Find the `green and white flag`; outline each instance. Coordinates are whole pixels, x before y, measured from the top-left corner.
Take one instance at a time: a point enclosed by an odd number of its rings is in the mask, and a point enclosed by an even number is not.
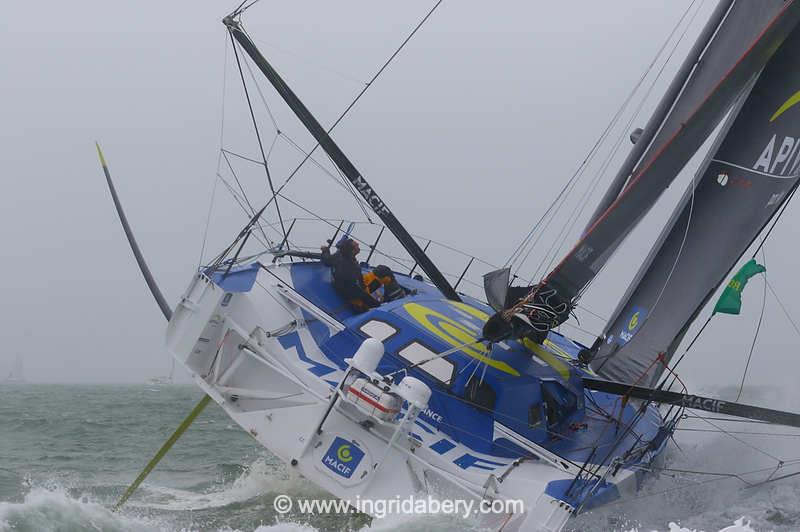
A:
[[[735,274],[726,287],[717,302],[714,308],[714,313],[739,314],[741,309],[742,302],[741,295],[744,288],[750,278],[759,273],[765,272],[766,268],[762,265],[757,263],[755,259],[751,259]]]

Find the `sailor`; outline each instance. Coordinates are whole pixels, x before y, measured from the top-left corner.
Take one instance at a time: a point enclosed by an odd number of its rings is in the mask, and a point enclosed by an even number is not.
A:
[[[384,265],[378,265],[373,270],[363,274],[357,256],[360,250],[358,242],[345,236],[336,245],[338,251],[331,255],[329,246],[322,246],[322,259],[324,263],[332,268],[332,276],[334,289],[351,304],[356,311],[364,311],[378,306],[383,302],[393,301],[409,295],[417,294],[417,290],[409,290],[398,283],[392,270]],[[378,291],[382,289],[383,298],[377,297]]]
[[[336,244],[337,252],[330,254],[330,246],[321,246],[323,263],[331,267],[332,271],[332,284],[337,293],[343,297],[357,311],[362,312],[379,306],[381,302],[370,294],[364,282],[361,267],[357,259],[360,248],[358,242],[348,237],[344,237]]]
[[[379,289],[383,288],[383,301],[387,302],[396,300],[411,294],[416,294],[416,290],[410,290],[400,285],[397,281],[394,274],[390,268],[384,265],[378,265],[370,272],[364,275],[364,283],[367,289],[370,293],[374,293]]]

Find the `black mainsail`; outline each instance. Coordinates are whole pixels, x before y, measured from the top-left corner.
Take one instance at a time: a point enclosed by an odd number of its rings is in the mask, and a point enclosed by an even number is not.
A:
[[[713,16],[721,21],[715,31],[704,29],[701,39],[708,38],[697,64],[674,102],[669,105],[670,111],[657,128],[652,123],[647,126],[653,139],[630,178],[625,166],[612,184],[609,193],[614,199],[589,226],[575,246],[549,274],[522,297],[508,302],[508,307],[493,318],[484,330],[484,336],[492,338],[514,333],[515,327],[524,334],[532,328],[541,334],[542,327],[550,328],[567,319],[570,306],[597,274],[625,238],[677,176],[688,161],[711,134],[741,95],[800,21],[800,4],[794,0],[762,0],[758,1],[736,0],[725,12],[726,0]],[[668,107],[663,101],[658,109]],[[634,146],[634,153],[642,149]],[[554,308],[552,300],[560,306]]]
[[[797,62],[800,51],[800,29],[793,32],[766,66],[736,115],[732,113],[726,125],[728,131],[720,137],[717,148],[711,151],[650,253],[606,327],[607,340],[597,351],[594,367],[603,377],[633,383],[651,367],[648,377],[639,381],[645,385],[652,384],[663,369],[663,364],[653,364],[654,359],[663,353],[665,362],[671,357],[691,323],[749,246],[789,197],[800,176],[800,106],[800,67]]]
[[[743,23],[754,23],[748,28],[738,27],[739,32],[746,31],[752,38],[765,22],[759,17],[755,20],[739,6],[728,16],[735,0],[721,0],[717,6],[668,87],[665,93],[638,137],[634,145],[598,204],[584,231],[588,230],[616,199],[646,153],[651,156],[655,147],[663,143],[664,138],[658,139],[662,142],[652,142],[658,132],[664,130],[662,126],[672,110],[673,105],[691,77],[691,85],[699,86],[698,76],[692,77],[695,68],[718,29],[725,22],[725,27],[734,26],[741,19]],[[708,85],[714,80],[704,80],[703,86]],[[742,39],[735,44],[744,44],[748,39]],[[731,52],[735,55],[735,50],[724,49]],[[721,33],[727,35],[727,30]]]
[[[800,4],[794,1],[765,0],[756,2],[738,0],[701,59],[701,64],[673,107],[653,145],[654,154],[646,159],[614,202],[586,232],[583,237],[546,278],[547,283],[558,290],[562,297],[573,297],[579,294],[599,271],[624,238],[649,210],[661,194],[719,123],[746,85],[761,69],[800,20]],[[760,17],[762,26],[753,40],[748,41],[746,31],[739,32],[739,28],[752,28],[751,23]],[[771,13],[767,6],[771,6],[772,17],[763,22],[764,15]]]

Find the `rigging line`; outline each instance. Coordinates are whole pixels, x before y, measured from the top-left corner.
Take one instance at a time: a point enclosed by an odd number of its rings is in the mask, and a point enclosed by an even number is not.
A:
[[[634,113],[622,129],[617,140],[601,166],[601,167],[589,188],[584,193],[581,197],[559,233],[545,254],[531,279],[536,278],[545,262],[552,252],[553,255],[546,268],[548,271],[558,255],[560,250],[566,241],[566,236],[562,237],[565,233],[565,229],[569,226],[569,232],[573,228],[577,220],[576,211],[582,202],[587,205],[589,197],[586,192],[593,192],[599,182],[601,177],[604,176],[611,162],[618,151],[625,137],[625,133],[629,130],[633,121],[637,118],[640,111],[650,92],[649,90],[642,99]],[[529,250],[522,262],[524,263],[532,250]],[[560,239],[562,244],[556,249]],[[568,193],[572,193],[572,188]],[[572,224],[569,223],[572,218]]]
[[[784,213],[790,202],[798,187],[797,182],[793,187],[791,192],[789,196],[784,203],[780,211],[769,228],[761,242],[754,252],[751,258],[755,258],[758,252],[762,249],[771,233],[777,224],[779,220]]]
[[[612,451],[626,438],[628,433],[632,432],[637,437],[635,442],[622,457],[627,457],[637,449],[637,444],[644,438],[634,430],[634,426],[638,424],[644,416],[650,406],[655,401],[651,400],[647,400],[637,407],[637,410],[634,416],[626,426],[624,431],[619,437]],[[632,385],[636,386],[640,380],[649,374],[650,370],[660,362],[668,371],[668,368],[665,362],[663,353],[659,353],[656,357]],[[626,394],[620,403],[620,425],[622,421],[623,411],[628,398]],[[683,388],[685,394],[687,386],[679,379]],[[604,460],[610,458],[610,454]],[[677,420],[677,413],[674,419]],[[674,374],[676,378],[678,374]],[[672,426],[674,429],[674,422]]]
[[[629,129],[633,121],[640,113],[645,103],[655,87],[656,83],[663,73],[666,67],[675,53],[679,45],[683,40],[692,24],[702,8],[702,1],[689,21],[684,30],[676,42],[666,60],[662,65],[636,110],[633,118],[627,123],[625,130]],[[598,276],[600,272],[604,270],[608,260],[601,267],[597,275],[591,279],[581,291],[580,295],[586,292]],[[619,140],[617,145],[614,149],[615,151],[614,156],[619,147],[620,143]],[[624,138],[621,135],[620,141]],[[604,173],[607,168],[603,168]],[[610,158],[608,162],[610,165]]]
[[[651,466],[650,470],[653,472],[659,471],[687,474],[704,475],[718,477],[727,477],[736,478],[751,487],[755,484],[742,478],[743,476],[777,469],[773,467],[764,468],[757,471],[753,471],[741,473],[734,473],[716,472],[692,470],[687,469],[669,468],[664,468],[656,466]],[[787,465],[790,466],[795,464],[796,460],[793,460],[786,464],[782,463],[776,467],[779,469]]]
[[[565,326],[570,327],[577,330],[594,337],[599,336],[598,334],[571,323],[572,322],[566,321],[561,324],[561,325]]]
[[[767,436],[790,437],[800,437],[800,434],[782,433],[759,432],[749,431],[727,431],[731,434],[750,435]],[[722,433],[720,431],[711,429],[690,428],[686,428],[676,427],[675,430],[695,432]]]
[[[278,134],[280,134],[281,130],[273,113],[266,99],[247,59],[245,59],[244,63],[248,71],[259,96],[272,122],[274,127]]]
[[[636,438],[636,443],[642,439],[642,435],[635,428],[644,416],[653,402],[652,400],[648,400],[635,408],[635,413],[631,420],[622,427],[623,431],[619,432],[614,444],[602,460],[601,464],[608,462],[612,459],[612,454],[623,442],[627,438],[629,434],[633,434]],[[649,366],[631,386],[636,386],[640,380],[648,374],[652,367],[660,361],[660,356],[654,359]],[[627,396],[619,398],[620,412],[619,425],[622,425],[624,411],[627,405]],[[627,452],[631,452],[632,448]]]
[[[423,18],[403,41],[400,45],[372,77],[333,123],[325,132],[329,135],[338,125],[395,58],[432,15],[444,0],[438,0]],[[287,185],[320,145],[318,141],[304,158],[289,175],[284,182],[278,189],[279,193]],[[249,38],[249,34],[243,28],[242,30]],[[275,200],[275,195],[268,203]]]
[[[309,209],[296,202],[282,193],[278,192],[279,196],[294,206],[297,207],[318,220],[329,225],[330,227],[337,228],[337,225],[326,219],[318,215]],[[407,267],[407,261],[405,262],[399,258],[398,258],[376,249],[375,252],[385,257],[399,266]],[[369,246],[372,245],[352,235],[349,237],[365,246]],[[452,274],[447,274],[452,276]]]
[[[263,165],[263,162],[243,155],[232,151],[222,147],[221,151],[227,153],[227,154],[249,162],[260,165]]]
[[[224,59],[223,64],[222,79],[220,119],[219,145],[221,151],[224,143],[225,120],[227,85],[227,75],[229,58],[228,41],[227,37],[223,39],[224,43]],[[215,174],[213,181],[212,192],[205,224],[198,265],[198,269],[202,266],[208,234],[218,181]],[[216,174],[220,174],[222,165],[222,152],[218,153]]]
[[[692,178],[691,187],[692,187],[688,215],[686,225],[683,236],[674,261],[666,278],[653,304],[649,311],[649,315],[651,316],[660,302],[667,287],[676,269],[682,255],[691,225],[693,217],[693,213],[695,200],[695,195],[697,183],[697,174],[694,174]]]
[[[755,333],[749,351],[745,368],[742,377],[738,392],[735,401],[738,402],[741,396],[749,367],[754,350],[759,334],[765,313],[767,290],[767,282],[766,284],[767,275],[766,271],[763,272],[764,280],[764,285],[761,310]],[[763,248],[761,248],[762,258],[762,264],[766,262]]]
[[[226,153],[223,151],[222,153],[228,167],[238,187],[242,197],[249,208],[251,216],[256,212],[248,198],[236,173]]]
[[[280,132],[276,132],[276,134],[273,138],[272,142],[269,149],[268,148],[267,157],[267,161],[270,158],[278,139],[280,135]]]
[[[673,379],[666,388],[670,390],[676,379],[675,369],[678,365],[685,357],[704,331],[711,321],[715,314],[711,313],[703,325],[693,338],[682,354],[669,370],[673,375]],[[662,389],[668,377],[667,375],[657,388]]]
[[[760,448],[755,446],[736,436],[719,426],[708,420],[711,418],[706,418],[700,415],[695,416],[704,421],[721,432],[727,435],[742,444],[752,449],[761,454],[779,462],[787,462],[765,451]]]
[[[796,323],[791,316],[776,292],[765,276],[765,281],[770,291],[775,298],[786,317],[792,325],[795,331],[800,335],[800,329]]]
[[[608,319],[594,312],[588,308],[580,304],[576,304],[575,306],[579,309],[586,312],[591,315],[601,320],[602,321],[608,321]]]
[[[232,13],[232,15],[236,15],[241,13],[242,12],[242,8],[247,2],[247,0],[242,0],[242,1]]]
[[[797,189],[797,186],[795,186],[776,217],[759,245],[752,255],[754,259],[758,251],[762,249],[765,244],[767,239],[785,210]],[[765,273],[764,277],[765,285],[772,293],[785,315],[792,325],[796,332],[800,335],[800,329],[792,318],[768,280]],[[705,329],[715,314],[712,313],[692,340],[682,355],[672,366],[673,371],[686,355]],[[666,379],[662,382],[659,388],[663,387]],[[674,378],[668,387],[669,388],[674,382]],[[762,319],[763,317],[763,308],[762,310]]]
[[[538,277],[540,271],[549,257],[551,257],[545,270],[549,270],[566,242],[565,230],[569,226],[568,232],[572,230],[578,218],[587,204],[591,194],[599,183],[600,179],[606,172],[611,162],[618,151],[625,137],[625,132],[629,130],[633,122],[638,116],[644,103],[649,95],[652,88],[659,77],[661,72],[659,73],[648,91],[642,99],[634,113],[623,128],[616,142],[603,163],[592,184],[584,193],[581,197],[559,233],[553,241],[550,247],[543,256],[536,270],[528,282],[531,283],[533,279]],[[528,251],[518,268],[519,270],[533,250],[533,248]],[[570,194],[577,183],[576,182],[567,194]],[[576,211],[582,202],[583,204],[578,213]],[[562,205],[567,201],[565,197]]]
[[[766,480],[747,486],[749,488],[756,487],[767,483],[774,482],[788,478],[793,477],[800,475],[800,471],[792,473],[783,475],[778,477],[771,477]],[[777,473],[777,468],[776,471]]]
[[[350,181],[345,178],[337,166],[333,163],[340,177],[336,176],[323,165],[311,156],[296,142],[286,134],[279,132],[280,136],[300,153],[304,155],[309,155],[309,159],[320,169],[329,176],[343,188],[347,192],[351,195],[368,221],[371,223],[373,222],[366,210],[365,205],[365,200],[359,195]],[[328,158],[333,162],[332,159]]]
[[[235,13],[240,14],[244,13],[246,11],[254,5],[260,1],[261,0],[252,0],[248,5],[243,8],[240,7],[245,4],[247,0],[244,0],[240,6],[238,6],[242,9],[236,11]]]
[[[233,187],[221,174],[217,174],[217,178],[222,181],[232,196],[248,219],[252,218],[253,214],[251,214],[242,202],[237,193]],[[269,248],[273,246],[272,240],[267,237],[262,230],[266,242],[262,241],[258,236],[254,237],[266,248]]]
[[[442,242],[417,233],[411,233],[413,237],[423,240],[430,240],[431,243],[458,254],[467,258],[474,258],[475,262],[485,265],[492,268],[498,268],[498,266],[464,251]],[[292,217],[299,221],[307,221],[338,222],[343,220],[338,218],[324,218],[318,215],[306,217]],[[344,221],[359,225],[370,225],[378,228],[385,227],[384,225],[370,221],[345,220]],[[257,164],[264,164],[259,161],[245,157],[229,150],[224,150],[230,155],[248,160]],[[579,307],[601,319],[605,319],[583,306],[579,305]]]
[[[681,485],[664,490],[660,490],[655,492],[648,492],[631,498],[627,497],[623,499],[606,503],[606,506],[611,506],[634,501],[655,496],[661,496],[676,491],[722,481],[731,477],[725,477],[715,476],[711,478],[703,481],[695,481],[691,480]],[[768,467],[732,475],[733,477],[749,475],[772,470],[772,466]]]
[[[241,196],[249,208],[250,210],[249,215],[251,216],[255,215],[256,211],[249,200],[235,171],[226,153],[223,152],[223,155],[228,167],[236,182],[241,192]],[[264,237],[267,242],[271,242],[262,229],[260,229]],[[262,228],[259,223],[259,228]]]
[[[275,200],[275,205],[282,232],[285,240],[286,236],[286,230],[283,222],[283,218],[281,214],[279,205],[276,199],[276,193],[270,172],[267,164],[267,160],[257,122],[247,86],[233,34],[229,29],[229,34],[233,47],[233,49],[249,109],[259,147],[264,163],[264,167],[272,196],[270,201]]]
[[[363,86],[367,83],[353,75],[338,70],[321,62],[317,62],[305,56],[293,51],[262,39],[253,39],[253,41],[282,52],[293,57],[302,63],[322,69],[334,74],[342,79],[359,86]]]
[[[331,177],[331,179],[346,191],[352,194],[351,189],[349,189],[328,169],[314,158],[312,156],[310,159],[318,168]],[[307,153],[290,137],[283,132],[278,132],[273,140],[273,147],[278,137],[284,138],[289,145],[293,147],[299,152],[304,155]],[[258,165],[263,166],[263,162],[256,159],[251,158],[228,149],[221,150],[232,156]],[[360,201],[363,201],[359,195],[355,198]],[[277,190],[280,192],[282,187]],[[272,152],[272,146],[269,151]],[[375,223],[370,220],[369,223]]]
[[[342,182],[349,191],[357,203],[368,222],[373,222],[373,220],[369,214],[367,209],[365,208],[366,204],[365,200],[358,193],[354,184],[349,181],[330,155],[326,151],[326,156],[331,163],[338,174]]]
[[[696,0],[694,0],[686,10],[673,28],[671,32],[651,61],[638,81],[629,93],[587,155],[584,160],[572,176],[570,181],[578,175],[584,170],[588,163],[594,156],[599,147],[608,135],[623,113],[663,52],[689,12],[692,6]],[[521,254],[526,242],[528,242],[546,214],[547,215],[547,211],[518,246],[503,266],[512,266],[514,262],[513,257],[519,252]],[[551,205],[548,211],[552,208],[559,196],[564,193],[567,185],[565,186]]]
[[[203,237],[198,265],[198,269],[201,267],[205,250],[213,207],[214,205],[216,192],[219,181],[215,177],[213,186],[207,214],[206,221],[203,234]]]
[[[758,424],[773,425],[775,424],[768,421],[753,420],[745,419],[728,418],[718,417],[707,417],[701,418],[699,415],[685,414],[684,413],[683,418],[688,419],[697,419],[721,421],[730,422],[745,423]]]

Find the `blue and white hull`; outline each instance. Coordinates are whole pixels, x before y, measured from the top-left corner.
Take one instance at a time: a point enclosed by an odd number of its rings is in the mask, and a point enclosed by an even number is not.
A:
[[[636,415],[632,407],[621,405],[618,397],[583,390],[564,419],[555,420],[560,403],[552,401],[548,409],[528,405],[528,401],[575,378],[578,345],[552,332],[544,346],[523,346],[515,342],[501,343],[490,351],[473,343],[491,309],[474,300],[459,304],[444,300],[433,285],[398,275],[400,282],[418,293],[362,314],[354,314],[331,289],[328,268],[316,262],[275,263],[266,265],[256,262],[229,272],[198,272],[176,307],[167,332],[167,345],[174,357],[188,369],[197,383],[234,421],[299,474],[343,500],[391,500],[416,494],[477,501],[522,501],[522,506],[504,513],[475,513],[483,525],[505,530],[560,530],[573,513],[636,492],[642,471],[664,448],[660,413],[651,407],[638,421],[629,439],[613,435],[616,421],[589,412],[599,410],[622,420]],[[431,389],[430,399],[414,411],[407,401],[399,414],[387,420],[373,416],[345,395],[343,382],[351,371],[350,358],[370,336],[381,341],[385,350],[375,374],[403,376],[402,368],[459,345],[464,349],[406,371]],[[465,400],[464,389],[479,376],[483,397],[492,394],[491,410],[481,400]],[[586,397],[596,406],[586,409]]]

